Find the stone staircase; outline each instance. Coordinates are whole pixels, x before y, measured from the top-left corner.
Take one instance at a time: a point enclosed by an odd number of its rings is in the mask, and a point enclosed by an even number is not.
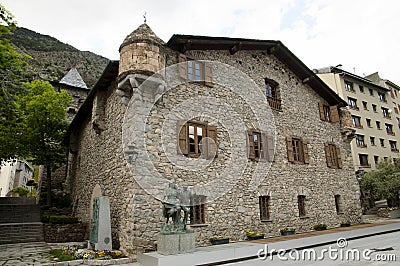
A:
[[[388,207],[387,204],[386,200],[379,200],[381,201],[376,201],[374,207],[369,209],[366,211],[366,215],[376,215],[379,208],[384,208]]]
[[[44,241],[43,225],[42,225],[40,217],[40,208],[36,203],[34,198],[3,197],[0,197],[0,244],[28,243],[29,242],[39,242]]]

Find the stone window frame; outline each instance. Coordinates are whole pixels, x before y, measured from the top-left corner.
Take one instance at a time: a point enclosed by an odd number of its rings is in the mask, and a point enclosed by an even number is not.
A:
[[[191,197],[190,202],[189,221],[190,225],[205,225],[206,223],[206,196],[202,195],[196,195],[196,194]]]
[[[334,196],[335,204],[336,214],[339,215],[344,214],[343,209],[343,205],[342,198],[340,194],[335,194]]]
[[[271,221],[270,204],[270,196],[268,195],[261,195],[263,196],[259,196],[259,201],[260,219],[262,221]]]
[[[201,61],[187,56],[183,54],[179,54],[178,60],[179,64],[178,67],[179,77],[189,82],[191,82],[205,85],[209,87],[214,87],[213,81],[213,77],[212,66],[209,62],[205,61]],[[196,78],[195,72],[189,74],[189,69],[195,70],[198,65],[198,78]]]
[[[301,218],[305,218],[307,217],[306,206],[306,195],[298,195],[297,197],[298,213],[299,217]]]
[[[256,129],[252,129],[247,131],[247,139],[248,159],[253,161],[268,162],[266,161],[272,162],[274,158],[274,137],[266,134],[266,133]],[[254,136],[257,136],[257,140],[255,140]],[[256,153],[258,149],[258,154]]]
[[[324,121],[334,123],[339,122],[339,113],[337,105],[331,106],[328,105],[322,102],[319,102],[318,105],[320,117],[321,120]]]
[[[363,127],[361,123],[361,118],[362,117],[353,115],[351,116],[352,118],[353,127],[362,129]]]
[[[291,137],[286,137],[286,143],[288,159],[289,162],[299,164],[309,164],[309,156],[308,141],[302,138],[295,136]]]
[[[340,169],[343,167],[342,162],[341,156],[340,147],[333,143],[329,142],[324,144],[324,147],[326,158],[327,167],[336,169]]]
[[[213,125],[210,125],[204,122],[194,121],[185,121],[181,120],[177,122],[177,133],[178,137],[177,148],[177,153],[183,155],[187,157],[195,158],[199,158],[199,157],[208,159],[217,157],[218,153],[217,137],[217,127]],[[194,145],[195,149],[193,153],[190,150],[191,141],[190,143],[190,134],[189,130],[192,125],[194,129],[199,128],[203,129],[203,133],[201,141],[203,143],[201,144],[202,150],[199,149],[200,144],[198,138],[194,140]],[[196,134],[193,135],[196,136]]]

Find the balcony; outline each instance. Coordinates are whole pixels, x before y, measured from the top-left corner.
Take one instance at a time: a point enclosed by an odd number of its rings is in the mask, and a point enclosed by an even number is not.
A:
[[[354,128],[363,129],[363,126],[360,124],[353,124],[353,126]]]
[[[267,100],[269,104],[270,108],[275,110],[282,111],[281,104],[281,100],[279,99],[267,96]]]
[[[391,148],[392,153],[393,152],[397,152],[398,154],[399,150],[396,148]]]
[[[348,105],[350,106],[348,107],[353,110],[359,111],[359,107],[355,106]]]
[[[360,168],[371,168],[371,165],[367,163],[362,163],[361,165],[360,163]]]
[[[394,136],[395,134],[395,132],[391,131],[387,131],[387,134],[390,135]]]
[[[391,119],[391,115],[389,114],[383,114],[383,117],[387,119]]]

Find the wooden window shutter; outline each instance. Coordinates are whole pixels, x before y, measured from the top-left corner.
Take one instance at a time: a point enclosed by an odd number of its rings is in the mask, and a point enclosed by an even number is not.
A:
[[[286,137],[287,151],[288,157],[288,161],[290,162],[294,162],[293,146],[292,139],[291,137]]]
[[[213,83],[212,70],[212,65],[210,63],[206,62],[204,62],[204,77],[205,85],[211,87],[213,87]]]
[[[309,155],[308,144],[306,140],[304,140],[302,141],[303,145],[303,150],[304,162],[305,164],[309,164]]]
[[[248,137],[247,139],[248,143],[248,158],[251,159],[255,159],[254,141],[253,138],[253,131],[249,130],[248,132],[247,130],[247,135]]]
[[[188,127],[186,123],[186,121],[181,120],[177,122],[177,129],[178,141],[178,145],[177,150],[178,154],[182,154],[187,155],[188,153],[188,146],[189,142],[188,137]]]
[[[326,121],[326,119],[324,109],[324,104],[321,102],[318,103],[319,109],[320,119],[324,121]]]
[[[336,105],[334,106],[330,106],[331,122],[336,123],[334,122],[339,122],[340,118],[339,117],[339,111],[337,106]]]
[[[329,145],[330,144],[326,143],[324,144],[325,148],[326,160],[327,166],[331,168],[332,166],[332,159],[330,150]]]
[[[274,160],[274,153],[275,149],[274,144],[274,136],[268,135],[266,136],[267,142],[267,148],[266,146],[267,154],[267,159],[270,163],[271,162]]]
[[[268,159],[268,149],[267,144],[268,146],[267,139],[267,135],[265,133],[261,133],[261,138],[262,152],[260,157],[260,161],[262,162],[266,162]]]
[[[337,145],[336,147],[336,157],[337,155],[338,168],[342,168],[343,167],[342,162],[341,156],[340,149]]]
[[[218,146],[217,145],[217,130],[216,126],[208,125],[207,128],[207,135],[205,146],[206,150],[205,151],[207,159],[217,157]],[[214,141],[210,141],[211,138]]]
[[[178,65],[179,71],[179,77],[185,79],[189,78],[188,77],[187,68],[187,59],[185,55],[183,54],[179,54],[179,58],[178,62],[181,63]]]

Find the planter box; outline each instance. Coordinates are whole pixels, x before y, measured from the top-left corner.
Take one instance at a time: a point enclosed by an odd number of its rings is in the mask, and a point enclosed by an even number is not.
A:
[[[291,231],[287,231],[281,232],[282,237],[283,236],[294,235],[295,233],[295,231],[293,230]]]
[[[213,245],[228,244],[229,242],[229,238],[224,238],[222,239],[210,240],[211,244]]]
[[[261,235],[257,236],[247,236],[247,239],[250,240],[264,239],[264,235]]]

